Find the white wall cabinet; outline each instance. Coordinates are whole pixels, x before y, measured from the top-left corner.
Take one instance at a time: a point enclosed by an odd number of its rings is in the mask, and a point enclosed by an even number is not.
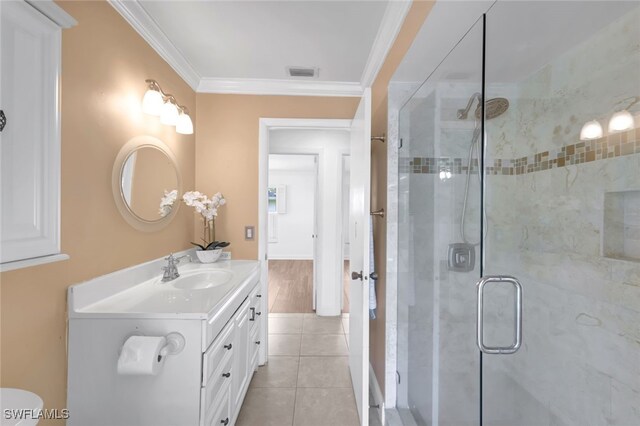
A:
[[[74,25],[75,21],[56,5],[48,1],[31,4],[24,1],[2,1],[0,5],[0,108],[6,118],[6,124],[0,135],[0,168],[1,172],[0,223],[0,263],[3,270],[40,263],[44,263],[51,260],[21,263],[27,259],[44,258],[60,254],[60,117],[59,102],[61,59],[61,29]]]

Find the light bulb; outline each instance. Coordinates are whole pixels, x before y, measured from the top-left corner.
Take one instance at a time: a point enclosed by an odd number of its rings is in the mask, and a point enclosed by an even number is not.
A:
[[[580,133],[580,140],[589,140],[601,138],[603,135],[603,130],[601,124],[596,120],[591,120],[593,121],[586,122],[583,126]]]
[[[175,104],[170,101],[166,101],[162,107],[160,117],[160,122],[165,125],[176,126],[179,114],[178,110]]]
[[[186,112],[181,112],[177,120],[176,129],[177,133],[188,135],[193,134],[193,125],[192,121],[190,117]]]
[[[163,105],[163,100],[162,96],[159,91],[152,89],[148,89],[145,94],[143,98],[142,105],[142,111],[147,114],[158,116],[161,114],[161,110]]]
[[[618,132],[632,129],[634,126],[634,119],[632,115],[626,110],[624,110],[614,113],[609,122],[608,128],[609,132]]]

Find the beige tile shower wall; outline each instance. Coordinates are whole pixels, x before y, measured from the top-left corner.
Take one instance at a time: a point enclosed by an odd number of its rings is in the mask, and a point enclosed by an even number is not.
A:
[[[567,164],[513,176],[488,176],[486,189],[488,225],[485,274],[508,274],[517,276],[524,286],[523,348],[512,357],[487,358],[483,365],[487,395],[508,396],[507,401],[486,396],[484,411],[489,416],[505,405],[512,407],[513,421],[534,421],[541,424],[639,424],[640,418],[640,263],[603,257],[602,251],[605,192],[640,190],[640,154],[631,153],[623,156],[575,164]],[[487,124],[489,139],[496,137],[492,154],[500,158],[519,158],[577,143],[580,126],[595,115],[606,128],[608,118],[621,99],[640,95],[640,83],[637,78],[640,62],[639,27],[640,13],[637,9],[538,71],[514,89],[517,94],[503,125],[496,119]],[[505,123],[513,120],[513,128]]]
[[[640,351],[640,263],[606,258],[601,255],[601,248],[604,193],[640,186],[640,155],[635,155],[605,161],[578,165],[515,177],[491,176],[487,192],[489,225],[486,274],[498,273],[516,275],[524,285],[524,346],[514,358],[504,357],[504,363],[484,363],[486,367],[505,383],[510,379],[523,411],[517,414],[526,419],[526,410],[539,404],[549,410],[551,418],[569,424],[637,424],[640,420],[640,365],[637,361]],[[501,403],[487,398],[486,403]]]
[[[487,122],[486,126],[489,139],[488,158],[514,159],[553,150],[559,150],[564,146],[579,143],[579,134],[583,124],[589,120],[598,119],[603,126],[606,136],[608,121],[614,112],[627,107],[634,97],[640,97],[640,21],[640,6],[631,11],[533,73],[520,82],[503,84],[494,80],[491,74],[486,75],[486,98],[501,96],[509,97],[510,105],[506,113]],[[640,109],[637,104],[632,111],[637,116],[636,125],[640,120]]]
[[[145,134],[154,136],[164,141],[176,155],[186,189],[194,185],[194,136],[177,135],[174,128],[160,125],[157,119],[140,113],[140,103],[145,90],[144,79],[153,78],[195,113],[195,93],[120,16],[106,1],[83,2],[65,1],[57,3],[78,21],[77,27],[63,31],[62,52],[62,172],[61,237],[62,251],[72,257],[67,261],[1,273],[1,386],[29,389],[43,397],[46,408],[64,408],[66,403],[66,291],[68,286],[94,277],[187,248],[193,232],[193,215],[183,207],[168,228],[154,233],[144,233],[131,228],[122,218],[115,205],[111,190],[111,173],[114,160],[121,147],[132,137]],[[41,421],[40,425],[59,424],[63,422]]]

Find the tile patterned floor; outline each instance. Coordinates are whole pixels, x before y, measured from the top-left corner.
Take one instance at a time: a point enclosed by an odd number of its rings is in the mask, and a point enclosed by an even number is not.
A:
[[[269,316],[269,362],[266,366],[260,367],[253,377],[237,422],[237,426],[329,426],[358,426],[359,422],[348,365],[348,314],[338,317],[318,317],[314,314],[271,314]]]

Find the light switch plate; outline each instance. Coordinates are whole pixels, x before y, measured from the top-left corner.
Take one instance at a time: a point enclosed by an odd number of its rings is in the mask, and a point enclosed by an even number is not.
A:
[[[245,226],[245,240],[246,240],[250,241],[255,239],[255,227],[253,226]]]

